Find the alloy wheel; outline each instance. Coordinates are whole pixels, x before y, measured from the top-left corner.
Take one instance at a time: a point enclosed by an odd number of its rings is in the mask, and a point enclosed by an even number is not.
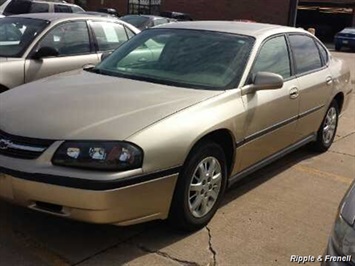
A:
[[[323,125],[323,140],[326,145],[328,145],[332,140],[335,133],[337,122],[337,113],[335,108],[334,107],[330,107],[328,111]]]
[[[207,157],[199,163],[194,171],[190,184],[188,194],[188,203],[189,209],[192,215],[197,218],[200,218],[208,214],[213,207],[216,203],[221,189],[222,179],[222,171],[221,166],[218,160],[214,157]]]

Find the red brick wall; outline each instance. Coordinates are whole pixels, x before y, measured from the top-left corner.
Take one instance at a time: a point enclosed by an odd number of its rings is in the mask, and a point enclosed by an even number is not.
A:
[[[281,24],[287,25],[288,19],[290,0],[263,0],[265,1],[257,0],[192,0],[162,0],[161,10],[187,12],[195,19],[222,19],[226,20],[241,19],[245,19],[254,20],[259,22]]]
[[[270,23],[287,25],[289,12],[290,0],[221,0],[161,0],[161,11],[178,11],[188,13],[196,20],[202,19],[203,20],[209,19],[214,20],[226,20],[243,19],[254,20],[258,22]],[[128,0],[103,0],[104,4],[101,4],[102,0],[87,0],[88,10],[95,10],[101,7],[111,7],[117,9],[120,14],[126,14],[127,12]]]
[[[127,13],[128,0],[87,0],[87,10],[90,11],[95,11],[99,8],[104,8],[102,7],[111,8],[115,8],[121,16]],[[103,3],[103,4],[100,3],[104,2]]]

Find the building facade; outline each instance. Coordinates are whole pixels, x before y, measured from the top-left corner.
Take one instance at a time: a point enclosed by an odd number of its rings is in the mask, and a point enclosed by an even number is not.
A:
[[[258,22],[304,27],[314,27],[321,30],[317,32],[327,32],[322,35],[332,38],[335,32],[344,27],[355,26],[355,0],[265,0],[263,1],[257,0],[158,0],[74,0],[77,1],[85,1],[87,10],[96,10],[103,7],[115,8],[121,15],[130,14],[154,14],[158,15],[161,11],[173,11],[187,13],[195,20],[250,20]]]

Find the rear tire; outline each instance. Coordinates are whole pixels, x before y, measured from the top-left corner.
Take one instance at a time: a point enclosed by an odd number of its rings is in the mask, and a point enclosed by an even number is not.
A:
[[[0,85],[0,94],[8,90],[9,89],[4,86]]]
[[[334,99],[330,105],[327,111],[320,127],[317,133],[317,140],[313,143],[312,144],[312,149],[315,151],[320,152],[324,152],[328,150],[332,144],[335,137],[338,124],[339,114],[339,108],[337,103]]]
[[[186,231],[195,231],[207,225],[214,215],[218,208],[226,188],[227,180],[227,167],[225,155],[222,148],[214,142],[203,142],[197,146],[192,150],[185,163],[182,170],[179,175],[175,189],[168,220],[172,226],[178,229]]]

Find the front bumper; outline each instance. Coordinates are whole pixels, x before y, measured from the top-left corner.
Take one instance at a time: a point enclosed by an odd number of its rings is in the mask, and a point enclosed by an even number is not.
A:
[[[335,260],[337,258],[344,258],[347,256],[340,255],[336,250],[334,247],[331,237],[330,236],[328,243],[327,249],[324,256],[323,257],[323,261],[321,264],[321,266],[353,266],[355,265],[351,262],[333,261],[331,260]]]
[[[0,168],[0,197],[20,205],[39,211],[48,213],[59,216],[82,221],[94,223],[104,223],[122,225],[128,225],[158,219],[165,219],[168,215],[171,201],[177,179],[178,173],[161,176],[142,181],[138,183],[130,182],[117,188],[107,189],[88,189],[56,184],[52,175],[47,177],[50,182],[42,182],[33,178],[38,177],[45,178],[45,175],[34,175],[29,173],[26,179],[26,173],[3,168]],[[87,183],[91,186],[95,186],[95,184]],[[101,183],[97,180],[96,185]]]

